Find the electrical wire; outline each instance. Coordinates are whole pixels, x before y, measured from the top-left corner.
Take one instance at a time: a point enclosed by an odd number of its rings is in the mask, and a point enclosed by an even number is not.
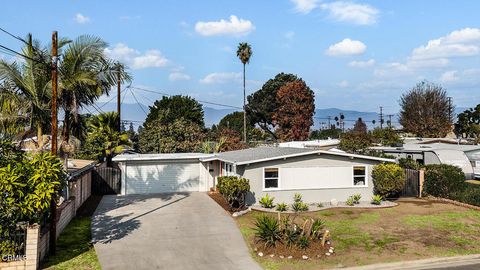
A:
[[[244,109],[241,107],[230,105],[218,103],[206,101],[200,100],[196,100],[200,103],[208,104],[213,105],[225,107],[237,109],[242,109],[240,110]],[[173,95],[157,91],[146,89],[134,86],[129,86],[129,88],[135,89],[147,92],[159,94],[163,96],[169,96],[169,97],[173,96]]]
[[[132,95],[137,103],[137,104],[145,114],[147,117],[148,115],[148,114],[145,110],[141,105],[133,92],[131,88],[129,88]]]

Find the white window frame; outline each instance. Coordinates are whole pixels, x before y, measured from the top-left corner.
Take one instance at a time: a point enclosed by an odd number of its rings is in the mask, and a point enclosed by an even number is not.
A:
[[[366,165],[353,165],[352,168],[351,173],[352,171],[352,187],[355,188],[359,188],[368,187],[369,177],[368,166]],[[354,168],[356,167],[364,167],[365,169],[365,184],[363,185],[355,185],[355,181]]]
[[[271,191],[280,190],[281,184],[281,168],[277,167],[263,167],[262,172],[262,185],[263,191]],[[277,187],[275,188],[266,188],[265,185],[265,180],[268,179],[276,179],[274,178],[265,178],[265,170],[267,169],[277,169],[278,171],[277,183]]]

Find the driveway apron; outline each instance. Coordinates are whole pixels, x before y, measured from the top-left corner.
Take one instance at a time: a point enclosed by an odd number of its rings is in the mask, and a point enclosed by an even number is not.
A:
[[[250,270],[261,269],[251,257],[243,238],[234,220],[217,204],[204,193],[190,193],[159,194],[151,195],[104,196],[92,219],[92,236],[94,244],[102,269],[197,269],[246,269]]]

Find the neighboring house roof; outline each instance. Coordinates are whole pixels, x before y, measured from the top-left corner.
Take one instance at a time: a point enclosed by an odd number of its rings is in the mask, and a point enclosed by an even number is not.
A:
[[[96,163],[95,161],[89,160],[73,159],[69,159],[67,162],[67,168],[70,178],[73,178],[84,173],[85,172],[95,167]]]
[[[214,156],[213,154],[193,153],[163,153],[159,154],[123,154],[115,156],[112,160],[117,162],[122,161],[140,161],[161,160],[176,160],[195,159],[199,159],[206,158]]]
[[[339,144],[341,140],[335,139],[328,139],[324,140],[320,140],[300,141],[294,141],[278,143],[279,147],[283,147],[302,148],[324,148],[333,147]]]
[[[233,163],[237,165],[243,165],[248,164],[268,161],[286,158],[296,157],[317,154],[322,154],[347,157],[368,160],[374,160],[384,162],[395,162],[395,159],[388,159],[369,156],[359,155],[339,152],[335,152],[324,150],[316,150],[301,148],[273,147],[258,147],[256,148],[252,148],[241,150],[219,153],[211,157],[200,159],[203,161],[219,160],[225,162]]]
[[[371,149],[383,151],[394,152],[423,152],[427,151],[446,150],[454,150],[466,152],[475,151],[480,151],[480,145],[459,145],[444,143],[419,144],[413,144],[409,143],[399,147],[382,146],[380,147],[371,147]]]

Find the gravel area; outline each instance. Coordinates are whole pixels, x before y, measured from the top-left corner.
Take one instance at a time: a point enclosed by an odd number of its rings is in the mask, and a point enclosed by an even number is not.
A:
[[[398,204],[394,202],[390,201],[384,201],[379,205],[375,205],[370,202],[364,201],[362,201],[358,204],[353,205],[355,206],[349,206],[344,202],[337,202],[339,203],[335,206],[330,204],[332,203],[329,202],[323,203],[322,202],[323,206],[319,208],[318,204],[309,204],[309,210],[305,212],[313,212],[325,210],[335,208],[387,208],[397,206]],[[251,209],[255,211],[270,212],[277,212],[275,208],[267,209],[269,208],[264,208],[259,205],[253,205],[252,204]],[[282,213],[293,213],[295,212],[290,210]],[[289,208],[291,208],[290,206],[289,204]]]

